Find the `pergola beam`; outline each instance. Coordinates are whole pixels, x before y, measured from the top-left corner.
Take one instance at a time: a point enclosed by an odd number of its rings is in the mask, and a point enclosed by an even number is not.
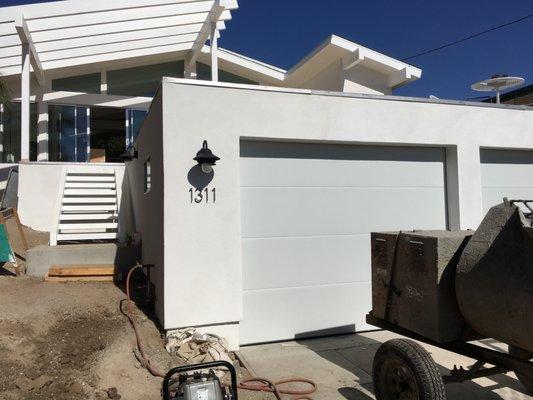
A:
[[[152,18],[141,21],[131,21],[111,22],[104,24],[98,26],[99,36],[109,35],[109,34],[160,28],[203,23],[207,17],[208,12],[195,14],[166,16],[157,18]],[[96,29],[95,26],[75,26],[65,28],[46,31],[32,32],[33,38],[36,44],[44,42],[95,36]],[[227,11],[221,15],[221,20],[227,20],[231,19],[231,13]],[[142,25],[142,29],[138,28]]]
[[[127,50],[119,52],[113,52],[102,54],[81,57],[66,59],[44,62],[44,68],[47,69],[63,68],[80,65],[98,63],[130,58],[142,57],[146,56],[179,52],[183,51],[187,51],[192,47],[192,42],[190,43],[186,43],[153,47],[149,48]]]
[[[129,21],[139,21],[151,18],[157,18],[167,16],[186,15],[209,12],[211,8],[211,4],[214,0],[177,4],[155,5],[148,7],[144,7],[132,8],[124,12],[124,10],[96,11],[91,13],[62,16],[57,16],[29,21],[32,32],[60,29],[76,26],[92,26],[96,33],[99,29],[99,25],[106,24],[110,22],[115,23]]]
[[[23,46],[27,44],[30,54],[30,62],[33,68],[36,77],[39,83],[39,85],[44,86],[45,84],[45,78],[41,62],[37,51],[34,43],[29,29],[23,14],[21,14],[15,22],[15,27],[19,36]]]
[[[65,60],[80,57],[87,57],[95,55],[139,49],[158,47],[162,46],[186,43],[192,44],[196,37],[195,33],[184,35],[172,36],[161,38],[150,38],[132,41],[107,44],[76,48],[47,52],[41,54],[43,63],[46,63],[50,61]]]
[[[404,84],[412,78],[411,72],[409,71],[408,67],[407,67],[395,72],[391,75],[390,75],[388,79],[388,83],[389,87],[394,88],[400,85]]]
[[[145,29],[137,31],[130,31],[114,33],[101,36],[92,36],[39,43],[36,43],[36,49],[42,54],[53,51],[83,47],[111,44],[125,42],[131,42],[137,40],[161,38],[184,35],[195,34],[201,29],[202,24],[185,25],[165,27],[150,29]],[[218,29],[225,29],[224,22],[218,22]]]
[[[208,39],[211,35],[213,30],[213,24],[220,19],[225,9],[224,5],[221,5],[220,0],[215,0],[211,9],[207,16],[199,33],[190,51],[185,63],[185,77],[190,77],[203,47]]]

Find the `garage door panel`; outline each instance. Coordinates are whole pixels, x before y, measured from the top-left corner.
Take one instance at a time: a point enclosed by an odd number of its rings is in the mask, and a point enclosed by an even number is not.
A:
[[[273,142],[275,141],[241,141],[240,155],[243,160],[247,158],[259,159],[270,158],[278,159],[282,158],[316,160],[352,160],[356,161],[367,160],[371,161],[382,160],[398,161],[403,162],[409,161],[428,162],[444,162],[444,149],[432,147],[417,147],[395,146],[352,145],[329,143]]]
[[[434,212],[435,207],[445,208],[444,188],[263,188],[241,188],[241,210],[246,217],[242,221],[242,234],[244,238],[321,235],[340,235],[368,233],[374,230],[413,229],[433,229],[445,227],[445,220],[443,214]]]
[[[497,150],[482,149],[480,153],[482,162],[481,166],[483,209],[484,214],[492,207],[498,204],[502,203],[504,197],[511,199],[533,199],[533,151]]]
[[[370,235],[366,234],[359,235],[300,237],[288,238],[244,239],[242,243],[242,263],[248,267],[244,269],[243,278],[244,290],[270,289],[288,287],[308,286],[322,284],[338,284],[352,282],[369,282],[371,278],[370,270],[366,267],[370,264]]]
[[[500,187],[501,188],[527,188],[533,186],[533,164],[519,164],[515,165],[509,164],[486,164],[483,166],[482,181],[482,186],[488,188]]]
[[[389,187],[393,186],[408,187],[431,187],[443,175],[443,161],[437,161],[427,162],[423,164],[424,171],[421,171],[421,163],[417,161],[377,160],[319,160],[276,158],[248,159],[244,158],[241,162],[242,171],[241,182],[241,187],[342,187],[346,186],[359,187]]]
[[[417,229],[446,229],[444,149],[317,144],[252,142],[243,141],[241,145],[241,169],[242,255],[244,287],[244,318],[241,324],[242,344],[289,339],[303,335],[319,335],[372,328],[365,324],[365,316],[371,307],[371,269],[370,232]]]
[[[364,322],[364,316],[371,308],[371,297],[370,286],[365,283],[352,283],[352,284],[320,286],[286,289],[251,291],[244,291],[244,318],[241,324],[241,343],[246,344],[310,336],[325,333],[329,330],[333,333],[347,333],[364,330],[373,329]],[[291,331],[287,330],[287,326],[291,326]]]
[[[503,202],[503,198],[506,197],[510,200],[515,199],[526,199],[528,200],[533,199],[533,187],[529,188],[484,188],[483,193],[483,208],[484,214],[492,207]],[[521,205],[521,207],[524,211],[529,212],[525,207],[526,206]]]

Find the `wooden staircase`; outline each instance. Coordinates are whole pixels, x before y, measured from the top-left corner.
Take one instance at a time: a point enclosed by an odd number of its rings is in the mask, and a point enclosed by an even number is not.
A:
[[[67,169],[64,173],[64,182],[58,208],[58,221],[55,238],[51,236],[51,245],[68,241],[89,241],[116,240],[118,235],[118,210],[116,176],[114,170],[110,169],[93,170],[73,169]]]

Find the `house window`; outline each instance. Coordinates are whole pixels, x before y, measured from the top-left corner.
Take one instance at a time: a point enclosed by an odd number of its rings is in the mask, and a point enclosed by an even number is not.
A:
[[[184,75],[184,60],[165,63],[111,71],[107,71],[107,80],[108,94],[115,95],[152,97],[154,96],[164,76],[171,77],[182,78]]]
[[[86,93],[99,94],[101,93],[101,73],[91,74],[83,75],[52,80],[52,91],[65,91]]]
[[[145,194],[151,191],[151,159],[149,158],[145,161],[144,166],[144,192]]]
[[[5,163],[16,163],[20,161],[21,149],[21,104],[18,102],[13,102],[0,107],[0,162]],[[37,161],[37,135],[38,125],[37,104],[31,102],[30,107],[30,161]]]
[[[128,147],[134,143],[138,135],[141,126],[147,114],[147,111],[143,110],[128,109],[126,112],[126,117],[127,119],[126,124],[127,128],[126,147]]]

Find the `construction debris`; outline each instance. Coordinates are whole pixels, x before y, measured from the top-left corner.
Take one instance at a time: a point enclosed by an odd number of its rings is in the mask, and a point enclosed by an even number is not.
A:
[[[166,349],[170,354],[179,357],[185,364],[192,364],[205,363],[215,361],[226,361],[231,362],[227,348],[227,342],[223,339],[216,335],[207,333],[200,333],[194,328],[187,328],[168,333],[166,341]]]

